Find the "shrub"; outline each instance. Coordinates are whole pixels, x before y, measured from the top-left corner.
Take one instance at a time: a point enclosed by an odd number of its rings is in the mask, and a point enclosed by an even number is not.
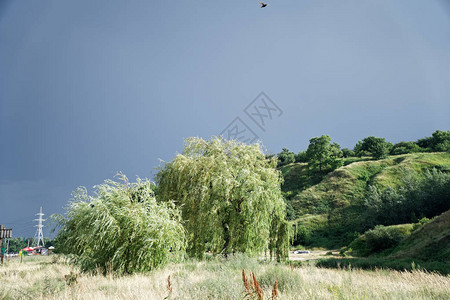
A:
[[[296,155],[295,156],[295,162],[301,163],[305,163],[308,162],[308,157],[306,151],[301,151]]]
[[[299,225],[296,229],[294,240],[294,244],[298,244],[305,245],[309,243],[310,241],[310,237],[311,233],[309,229],[305,226],[303,225]]]
[[[347,148],[343,148],[342,151],[342,156],[345,158],[349,157],[353,157],[356,156],[354,151]]]
[[[366,198],[364,201],[365,213],[364,220],[368,229],[376,224],[390,225],[401,223],[417,222],[416,216],[432,217],[440,214],[450,208],[450,174],[436,169],[424,171],[424,174],[419,174],[405,169],[403,178],[400,187],[396,189],[389,187],[383,190],[375,186],[369,186]]]
[[[395,155],[405,154],[412,153],[421,152],[422,150],[416,143],[412,142],[399,142],[393,146],[390,152],[390,154]]]
[[[295,155],[294,153],[289,151],[289,149],[285,148],[283,148],[281,152],[277,154],[278,162],[278,166],[281,166],[289,164],[295,162]]]
[[[372,136],[369,137],[365,138],[357,143],[354,149],[355,152],[360,156],[368,153],[372,156],[377,159],[385,158],[389,153],[389,152],[392,147],[392,143],[386,142],[384,138],[380,138]]]
[[[410,235],[413,228],[413,224],[402,224],[404,225],[387,226],[379,225],[372,229],[367,231],[362,235],[355,239],[349,246],[353,249],[352,254],[355,254],[363,256],[367,256],[397,246],[401,240]]]
[[[430,219],[425,217],[421,218],[415,225],[414,223],[413,231],[430,222]]]

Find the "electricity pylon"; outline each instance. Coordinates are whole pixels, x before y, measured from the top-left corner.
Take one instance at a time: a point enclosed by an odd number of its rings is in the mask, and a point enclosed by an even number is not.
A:
[[[45,226],[41,223],[46,220],[41,218],[44,214],[42,212],[42,207],[40,207],[40,212],[37,214],[36,215],[40,217],[38,219],[34,219],[34,221],[38,221],[38,225],[35,225],[37,228],[35,236],[36,246],[39,247],[44,246],[44,240],[42,228]]]

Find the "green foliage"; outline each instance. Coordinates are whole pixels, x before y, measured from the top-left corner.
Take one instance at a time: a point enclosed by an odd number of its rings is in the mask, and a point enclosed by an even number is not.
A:
[[[434,168],[427,171],[422,175],[412,171],[405,170],[401,185],[396,189],[389,187],[384,189],[374,186],[369,186],[368,193],[364,203],[366,213],[364,215],[367,226],[370,227],[376,224],[382,224],[386,225],[411,222],[418,216],[422,215],[428,217],[432,217],[450,209],[450,173],[441,172]]]
[[[310,240],[311,232],[309,228],[304,225],[298,225],[296,229],[295,228],[294,240],[293,244],[296,245],[305,245],[309,244]]]
[[[446,151],[450,151],[450,131],[444,131],[436,130],[432,135],[432,144],[431,146],[434,151],[442,151],[442,152]]]
[[[429,220],[426,218],[421,219],[418,224],[414,224],[414,230],[410,236],[403,240],[400,243],[389,256],[396,259],[401,258],[414,258],[429,261],[438,261],[446,263],[450,266],[450,249],[449,245],[450,241],[450,209],[444,213]]]
[[[386,158],[392,147],[391,143],[386,142],[384,138],[380,138],[372,136],[364,138],[362,141],[360,141],[356,144],[354,150],[357,154],[359,156],[370,154],[372,156],[376,159]]]
[[[401,225],[388,226],[378,225],[373,229],[367,231],[356,239],[348,246],[353,249],[352,254],[356,254],[362,256],[367,256],[397,246],[401,240],[410,235],[414,228],[414,224],[405,224]]]
[[[433,138],[431,137],[427,137],[420,139],[415,143],[421,148],[427,150],[431,150],[431,149],[433,142]]]
[[[355,152],[352,150],[347,148],[343,148],[342,151],[342,156],[345,158],[352,157],[356,156]]]
[[[389,154],[396,155],[421,152],[422,150],[416,143],[412,142],[399,142],[393,146]]]
[[[430,219],[426,217],[424,217],[419,220],[418,221],[418,222],[414,224],[413,231],[423,226],[424,225],[429,223],[430,221]]]
[[[362,141],[358,141],[354,147],[353,150],[354,154],[359,157],[366,156],[370,156],[370,153],[366,150],[363,149],[363,145]]]
[[[298,163],[304,163],[308,162],[308,158],[307,153],[306,151],[301,151],[296,155],[295,156],[295,162]]]
[[[339,167],[340,162],[336,159],[341,156],[341,152],[339,144],[335,143],[336,142],[331,143],[331,138],[327,135],[323,135],[319,137],[315,137],[310,139],[310,143],[306,152],[307,157],[309,165],[314,169],[322,170],[328,168],[334,169]]]
[[[14,252],[16,253],[20,251],[23,247],[23,239],[22,237],[18,237],[16,238],[12,238],[8,239],[9,241],[9,250],[7,250],[11,253]],[[25,248],[28,244],[28,241],[31,241],[32,243],[33,239],[31,238],[26,238],[25,244]],[[5,245],[7,240],[5,238],[3,241],[3,247],[7,248],[6,247]],[[32,245],[31,243],[30,245]]]
[[[277,154],[278,162],[278,166],[281,166],[289,164],[295,162],[295,155],[294,153],[289,151],[289,149],[285,148],[283,148],[281,152]]]
[[[23,247],[23,237],[15,237],[17,238],[3,239],[3,247],[7,248],[7,243],[9,244],[9,248],[8,249],[9,253],[16,253],[20,251]],[[29,237],[25,239],[25,247],[29,246],[28,245],[28,244],[33,247],[36,246],[34,238]],[[46,237],[44,239],[44,247],[49,248],[47,247],[54,246],[54,240]]]
[[[57,248],[64,253],[73,255],[74,262],[80,266],[83,271],[100,271],[104,274],[111,272],[119,274],[149,271],[160,266],[183,257],[185,246],[185,236],[179,212],[171,202],[157,203],[153,193],[151,181],[138,179],[136,183],[129,183],[125,176],[121,174],[121,182],[109,180],[95,187],[95,195],[89,196],[85,188],[78,188],[73,194],[73,199],[67,207],[67,219],[60,215],[53,218],[58,218],[62,227],[57,237]]]
[[[280,172],[275,169],[276,159],[267,160],[258,144],[248,145],[234,141],[227,141],[216,138],[208,141],[198,138],[190,138],[186,140],[183,153],[176,156],[172,162],[165,164],[157,175],[158,189],[158,197],[163,201],[174,200],[177,206],[181,208],[185,227],[188,234],[188,252],[191,256],[202,257],[206,251],[225,254],[239,252],[256,255],[267,248],[280,259],[285,259],[289,245],[290,228],[285,220],[286,208],[280,189],[281,179]]]
[[[443,275],[447,275],[450,274],[450,265],[442,262],[429,261],[425,261],[409,258],[398,259],[380,258],[375,258],[372,257],[368,258],[331,258],[319,259],[316,264],[317,267],[340,269],[350,268],[371,270],[390,269],[401,271],[413,271],[419,269],[426,270],[432,272],[437,272]]]
[[[295,211],[292,205],[291,201],[289,201],[285,199],[286,209],[286,220],[287,220],[291,221],[296,219],[296,216]]]
[[[344,246],[353,241],[355,232],[361,233],[379,224],[388,225],[402,223],[416,222],[421,218],[426,216],[430,218],[444,211],[445,207],[434,206],[438,203],[445,203],[444,179],[450,172],[450,153],[415,153],[391,157],[381,160],[367,160],[367,158],[347,158],[342,160],[351,159],[350,164],[331,172],[314,182],[305,170],[308,167],[304,164],[293,164],[282,168],[285,179],[283,190],[290,198],[297,217],[297,223],[305,225],[311,232],[308,246],[331,248]],[[425,194],[417,193],[423,196],[429,195],[430,204],[419,207],[403,207],[401,215],[405,218],[389,223],[379,223],[375,218],[379,215],[367,207],[364,201],[369,194],[370,186],[376,187],[381,193],[389,186],[397,193],[405,189],[404,185],[415,186],[407,183],[413,181],[410,174],[416,174],[421,181],[427,178],[426,174],[435,172],[430,168],[435,168],[437,173],[442,173],[422,188]],[[395,221],[399,212],[386,209],[385,216],[390,219]],[[431,194],[440,196],[431,198]],[[300,191],[294,189],[301,186]],[[425,212],[425,208],[430,210]]]
[[[418,146],[426,150],[428,150],[440,152],[450,151],[450,131],[445,131],[435,130],[437,131],[433,132],[432,137],[428,137],[421,139],[419,139],[416,143]]]

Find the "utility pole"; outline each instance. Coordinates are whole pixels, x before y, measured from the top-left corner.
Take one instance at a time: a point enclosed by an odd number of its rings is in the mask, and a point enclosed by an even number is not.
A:
[[[42,243],[42,248],[44,245],[44,240],[42,228],[45,226],[42,224],[44,220],[42,217],[44,214],[42,212],[42,207],[40,207],[40,212],[37,214],[35,215],[39,216],[39,218],[34,220],[34,221],[38,221],[38,225],[35,225],[35,227],[37,227],[36,235],[35,236],[36,243],[37,245],[35,246],[40,247],[41,245],[41,241]]]

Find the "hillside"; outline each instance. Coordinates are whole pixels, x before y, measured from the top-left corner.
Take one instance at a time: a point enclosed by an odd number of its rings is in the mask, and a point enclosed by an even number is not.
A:
[[[450,274],[450,209],[427,223],[426,220],[422,220],[425,224],[403,224],[387,226],[378,226],[373,229],[367,231],[354,240],[349,246],[345,248],[345,253],[351,256],[346,258],[329,258],[320,260],[318,265],[325,267],[353,267],[367,269],[386,268],[400,270],[413,270],[417,268],[440,273],[444,275]]]
[[[323,213],[329,209],[348,206],[355,201],[362,200],[369,185],[388,186],[394,187],[399,184],[402,178],[404,170],[408,169],[420,172],[433,167],[442,170],[450,170],[450,153],[418,153],[393,156],[380,160],[369,160],[353,162],[347,165],[337,169],[326,175],[324,179],[315,185],[313,180],[304,180],[307,175],[307,164],[293,164],[285,167],[283,173],[285,178],[285,182],[283,187],[285,192],[291,191],[296,194],[292,199],[292,204],[298,216],[308,213]],[[309,187],[304,189],[305,185]]]
[[[389,255],[389,258],[415,258],[424,260],[441,261],[450,264],[450,210],[433,219],[431,222],[423,225],[402,241],[398,247]]]
[[[419,153],[391,156],[385,159],[377,160],[372,160],[368,158],[354,158],[345,160],[343,166],[327,174],[311,174],[306,163],[294,163],[281,168],[285,181],[282,188],[285,195],[294,209],[297,220],[297,224],[302,225],[308,230],[307,238],[299,239],[298,242],[320,246],[342,246],[354,239],[358,234],[368,229],[366,225],[362,225],[362,216],[365,212],[363,205],[369,186],[375,186],[383,189],[389,186],[395,188],[413,171],[421,175],[427,170],[436,169],[446,172],[450,170],[450,153]]]

